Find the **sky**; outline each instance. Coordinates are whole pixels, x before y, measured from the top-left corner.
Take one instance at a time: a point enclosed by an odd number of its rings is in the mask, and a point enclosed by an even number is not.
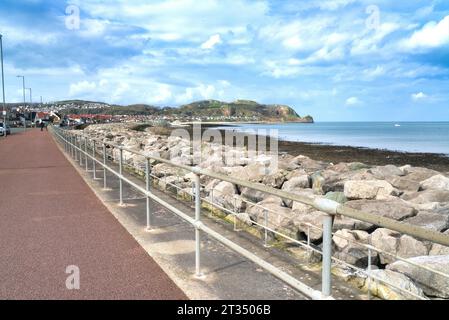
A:
[[[213,99],[228,101],[247,99],[269,104],[285,104],[291,106],[301,115],[311,114],[317,121],[449,121],[449,0],[410,0],[404,1],[382,0],[253,0],[107,0],[1,0],[0,5],[0,32],[3,36],[6,96],[9,103],[22,101],[21,81],[16,75],[25,75],[27,87],[33,87],[33,101],[54,101],[68,99],[83,99],[118,104],[146,103],[161,106],[176,106],[198,100]]]

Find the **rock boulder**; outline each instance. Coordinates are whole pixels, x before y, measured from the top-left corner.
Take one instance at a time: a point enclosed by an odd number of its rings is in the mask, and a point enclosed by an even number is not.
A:
[[[449,257],[447,254],[442,256],[426,256],[416,257],[408,259],[414,265],[401,261],[396,262],[387,266],[387,269],[404,274],[415,281],[415,282],[424,292],[427,296],[443,298],[445,299],[449,298],[449,278],[419,267],[417,266],[424,266],[449,275]]]
[[[422,190],[442,190],[449,191],[449,178],[442,175],[436,175],[424,181],[422,181],[420,185]]]
[[[399,194],[397,189],[395,189],[392,185],[385,181],[379,180],[368,180],[364,181],[360,180],[351,180],[345,182],[344,187],[344,192],[345,196],[349,199],[386,199],[391,197],[389,196],[396,196]]]

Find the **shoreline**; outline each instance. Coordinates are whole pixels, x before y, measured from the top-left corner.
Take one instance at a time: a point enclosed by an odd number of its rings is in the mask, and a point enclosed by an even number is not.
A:
[[[278,149],[279,153],[287,153],[293,156],[303,155],[319,161],[323,161],[337,164],[341,162],[360,162],[369,165],[394,165],[398,166],[411,165],[417,167],[423,167],[446,173],[449,173],[449,156],[444,154],[394,151],[385,149],[376,149],[363,147],[343,146],[316,143],[292,141],[278,139]],[[203,131],[212,128],[223,127],[222,125],[210,124],[202,124]],[[219,130],[223,136],[228,129],[220,128]],[[193,126],[189,125],[188,130],[191,132]],[[239,135],[239,132],[234,133]]]

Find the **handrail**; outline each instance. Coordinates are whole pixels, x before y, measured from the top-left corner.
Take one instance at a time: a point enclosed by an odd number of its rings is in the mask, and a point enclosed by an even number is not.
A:
[[[146,159],[150,159],[176,167],[196,174],[208,176],[213,178],[246,187],[285,199],[305,204],[311,206],[320,211],[333,215],[341,215],[372,224],[398,232],[413,236],[423,240],[431,241],[440,245],[449,246],[449,235],[409,224],[397,221],[393,219],[365,212],[351,208],[337,202],[324,198],[313,198],[288,192],[263,185],[221,174],[195,167],[178,164],[162,158],[146,154],[139,151],[114,144],[100,139],[88,137],[90,140],[94,140],[114,148],[132,153],[143,157]],[[86,135],[80,135],[86,137]]]
[[[332,255],[332,216],[342,215],[396,231],[402,233],[443,245],[449,246],[449,235],[415,226],[384,217],[354,209],[325,198],[314,198],[290,193],[274,188],[195,167],[172,162],[166,159],[146,154],[140,151],[114,144],[104,140],[90,137],[86,135],[58,129],[54,133],[65,143],[67,152],[71,148],[79,151],[81,164],[81,154],[85,155],[86,167],[87,171],[87,158],[92,159],[95,169],[95,162],[103,166],[104,172],[108,171],[120,179],[120,187],[124,181],[147,197],[147,226],[149,227],[150,214],[148,204],[149,199],[156,201],[195,227],[196,249],[196,264],[197,276],[201,276],[200,269],[200,230],[208,234],[220,242],[254,262],[272,274],[313,299],[331,299],[331,281],[330,277],[331,261],[336,259]],[[199,176],[204,175],[223,181],[246,187],[282,198],[306,204],[327,214],[323,219],[323,245],[322,292],[312,289],[281,270],[272,265],[214,231],[200,221],[200,215],[201,197],[200,192],[201,186]],[[154,160],[195,174],[195,186],[194,193],[196,213],[195,219],[190,217],[153,194],[149,189],[148,181],[145,189],[124,176],[122,172],[123,162],[123,151],[140,156],[146,160],[146,178],[150,177],[149,160]],[[117,172],[106,164],[106,145],[120,151],[119,164],[120,172]],[[96,159],[96,141],[103,145],[103,162]],[[88,153],[87,144],[88,139],[92,144],[93,155]],[[365,245],[368,249],[378,251],[373,246]],[[120,202],[122,205],[122,188],[120,188]],[[75,137],[81,138],[77,146],[77,139],[71,139]],[[80,143],[84,139],[84,149]],[[104,176],[104,184],[106,187],[106,180]]]
[[[196,230],[202,230],[215,239],[225,245],[237,252],[266,270],[276,277],[287,283],[300,292],[314,300],[332,300],[333,298],[329,295],[324,295],[319,291],[312,288],[299,281],[287,273],[260,258],[253,253],[241,247],[225,237],[221,235],[207,226],[202,222],[189,216],[170,204],[156,196],[151,192],[143,188],[124,176],[124,175],[115,171],[110,167],[104,164],[98,160],[93,158],[82,149],[66,140],[59,133],[55,131],[56,135],[81,153],[83,153],[97,163],[103,166],[103,168],[119,178],[122,181],[124,181],[149,198],[160,204],[196,228]],[[200,239],[196,238],[197,250],[199,249],[198,240]],[[199,261],[197,261],[197,270],[199,269]],[[196,276],[202,276],[197,271]],[[198,250],[195,254],[199,255]],[[199,181],[199,175],[197,175]]]

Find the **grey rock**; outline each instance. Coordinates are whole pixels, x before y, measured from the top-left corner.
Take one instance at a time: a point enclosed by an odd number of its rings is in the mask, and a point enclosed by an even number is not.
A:
[[[325,182],[325,178],[323,176],[320,172],[318,172],[311,175],[312,188],[315,193],[324,195],[325,193],[324,186]]]
[[[252,189],[252,188],[243,187],[241,190],[241,195],[243,198],[248,200],[254,203],[258,203],[262,201],[268,197],[268,194],[264,192]]]
[[[392,185],[385,181],[381,180],[368,180],[364,181],[358,180],[351,180],[345,182],[344,189],[345,196],[349,199],[386,199],[391,196],[398,195],[397,191]]]
[[[310,188],[310,179],[308,175],[304,175],[300,176],[294,177],[287,181],[283,184],[282,189],[283,190],[287,192],[290,192],[295,189],[300,188],[305,189]]]
[[[309,234],[311,241],[317,241],[322,239],[323,233],[322,229],[323,227],[323,218],[328,215],[324,212],[316,211],[308,213],[297,214],[294,222],[297,227],[299,231],[303,232],[305,235]]]
[[[366,231],[371,230],[374,226],[372,224],[340,215],[337,215],[334,220],[333,229],[335,231],[343,229],[354,230],[362,230]]]
[[[169,176],[174,175],[172,176],[178,175],[183,177],[187,173],[180,169],[164,163],[163,163],[155,165],[152,169],[152,174],[160,178],[165,176]]]
[[[331,170],[340,173],[345,173],[351,171],[355,171],[363,169],[368,169],[372,167],[370,166],[359,162],[355,162],[349,163],[342,162],[328,167],[327,166],[327,170]]]
[[[264,177],[262,183],[268,186],[279,189],[281,188],[286,180],[285,172],[283,171],[278,171],[277,173],[270,175]]]
[[[374,214],[386,217],[400,221],[414,216],[418,213],[413,207],[409,205],[405,202],[398,199],[391,200],[362,200],[348,201],[345,205],[351,208]]]
[[[307,189],[298,188],[291,190],[290,193],[299,195],[307,198],[312,200],[318,197],[318,196],[314,194],[314,193],[311,189]],[[294,202],[290,200],[286,199],[284,199],[284,202],[285,206],[293,208],[294,204]]]
[[[427,255],[429,252],[429,248],[422,242],[411,237],[407,235],[402,235],[399,240],[398,247],[397,255],[402,258],[408,258],[422,256]]]
[[[255,221],[263,226],[265,225],[265,212],[267,219],[267,226],[272,229],[279,232],[286,233],[289,235],[296,234],[297,230],[294,223],[294,215],[291,209],[280,206],[277,202],[263,201],[256,206],[251,204],[246,211],[251,218],[251,220]]]
[[[444,255],[442,256],[423,256],[406,259],[414,264],[413,265],[402,261],[396,262],[387,266],[387,269],[407,275],[410,278],[422,289],[427,296],[443,298],[445,299],[449,298],[449,277],[445,277],[440,275],[419,267],[417,266],[422,266],[436,270],[440,272],[448,274],[449,266],[449,255]]]
[[[293,163],[298,164],[302,168],[308,172],[315,172],[320,170],[324,170],[329,164],[321,161],[317,161],[305,156],[300,155],[293,160]]]
[[[449,202],[445,203],[439,203],[432,208],[432,211],[436,213],[447,215],[449,215]]]
[[[158,184],[161,189],[175,194],[179,191],[178,190],[177,186],[181,188],[182,189],[186,187],[187,186],[182,179],[182,184],[178,176],[167,176],[163,178],[159,180],[158,179]]]
[[[300,202],[294,202],[292,208],[293,212],[297,214],[309,213],[315,211],[315,209],[311,206],[304,204]]]
[[[441,190],[427,190],[423,191],[414,193],[406,194],[401,197],[402,199],[410,202],[416,204],[424,204],[440,202],[449,202],[449,191]]]
[[[400,190],[410,192],[418,192],[420,188],[420,184],[418,181],[410,179],[406,177],[396,176],[390,176],[385,178],[385,180],[389,182],[392,186]]]
[[[405,223],[407,223],[425,228],[431,230],[440,232],[445,230],[449,228],[449,215],[440,214],[431,212],[421,211],[414,217],[404,220]]]
[[[297,160],[296,159],[296,158],[291,155],[287,154],[284,154],[280,156],[278,160],[278,168],[281,170],[292,171],[300,168]]]
[[[376,179],[385,179],[386,177],[395,176],[403,176],[405,175],[404,171],[397,167],[393,165],[388,165],[384,166],[378,166],[369,170],[369,172],[373,174]]]
[[[357,267],[364,268],[368,266],[369,257],[369,253],[367,248],[360,244],[368,244],[369,240],[369,235],[367,232],[358,230],[354,231],[344,229],[337,231],[333,237],[334,251],[335,257]],[[375,265],[378,263],[378,255],[376,251],[371,251],[371,263]]]
[[[380,228],[374,231],[370,236],[370,242],[373,246],[386,252],[392,254],[396,254],[398,250],[400,234],[391,230]],[[393,262],[397,259],[387,254],[379,253],[380,263],[383,264],[388,264]]]
[[[404,171],[406,173],[406,177],[409,179],[414,180],[418,182],[421,182],[430,178],[433,176],[440,174],[438,171],[433,170],[425,168],[417,167],[412,167],[408,168],[405,168]]]
[[[290,180],[296,177],[307,175],[309,174],[303,169],[295,169],[297,170],[289,171],[286,175],[286,180]]]
[[[324,189],[326,192],[330,191],[334,191],[343,192],[345,185],[346,181],[354,180],[355,181],[363,181],[376,180],[376,178],[370,173],[368,169],[361,169],[359,170],[346,172],[337,176],[332,175],[331,172],[322,172],[326,180]]]
[[[440,255],[449,255],[449,247],[438,244],[433,244],[431,249],[429,253],[429,255],[437,256]],[[449,236],[449,230],[446,231],[445,234]]]
[[[422,289],[421,289],[408,277],[401,273],[395,272],[391,270],[372,270],[370,275],[374,278],[370,283],[367,279],[361,290],[366,291],[371,290],[372,295],[385,300],[416,300],[420,298],[427,299]],[[395,287],[399,287],[401,290],[395,288],[389,285],[389,283],[393,284]]]
[[[348,167],[350,171],[355,171],[363,169],[367,169],[371,168],[371,166],[363,163],[357,162],[351,162],[353,163],[348,163]]]
[[[348,200],[345,196],[343,192],[328,192],[325,196],[326,199],[332,200],[339,203],[343,204],[347,202]]]
[[[213,203],[230,210],[236,211],[237,212],[244,211],[246,204],[241,198],[236,195],[238,195],[238,191],[237,187],[233,184],[228,182],[222,181],[215,186],[211,191],[207,199]]]
[[[442,190],[449,191],[449,178],[442,175],[436,175],[424,181],[422,181],[420,185],[422,190]]]
[[[243,169],[244,173],[244,177],[245,175],[249,181],[256,182],[261,182],[265,176],[270,174],[271,173],[269,169],[265,164],[256,162],[257,163],[251,163]]]

